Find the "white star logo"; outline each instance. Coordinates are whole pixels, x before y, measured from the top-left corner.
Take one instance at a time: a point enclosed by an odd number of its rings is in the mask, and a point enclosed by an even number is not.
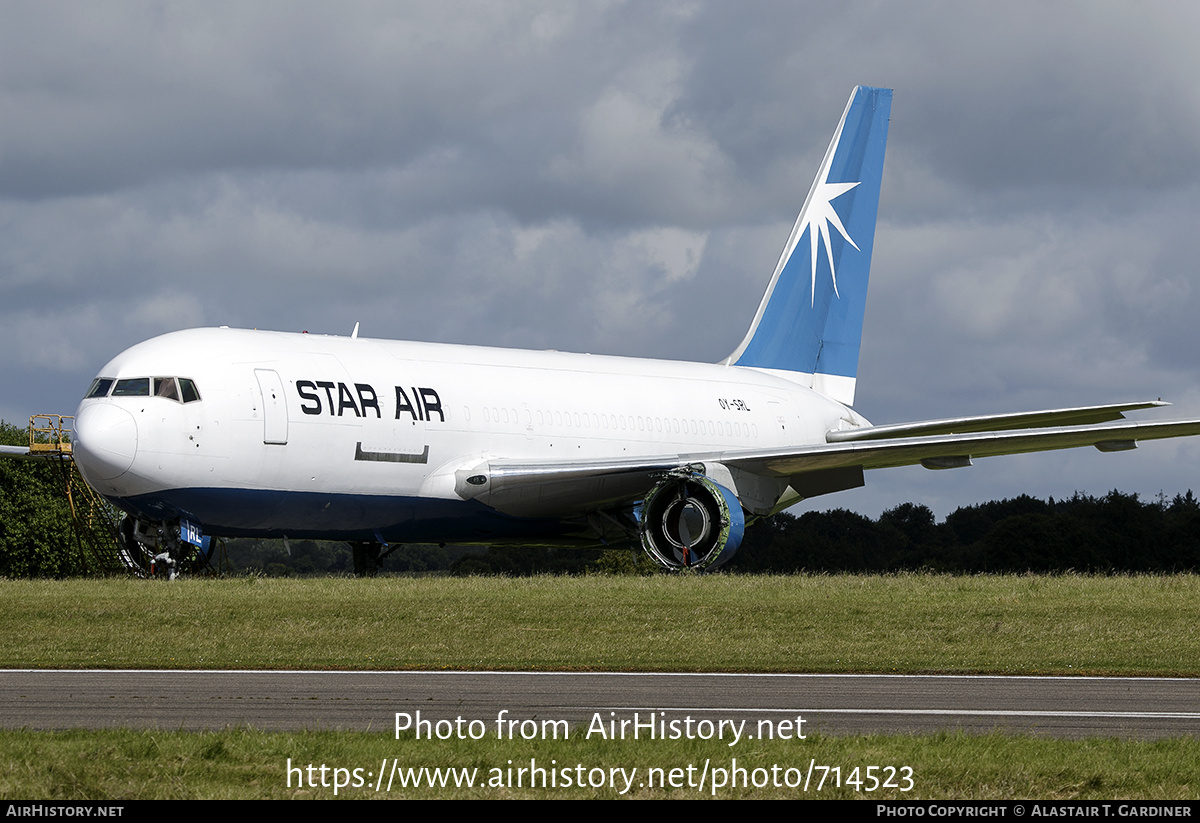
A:
[[[860,182],[846,183],[830,183],[825,179],[813,188],[800,230],[801,235],[805,228],[809,229],[811,252],[811,265],[812,293],[809,304],[815,304],[815,286],[817,275],[818,235],[827,255],[835,295],[840,298],[830,243],[831,237],[829,228],[831,224],[846,242],[850,243],[858,251],[858,246],[848,234],[833,206],[831,201],[860,185]]]

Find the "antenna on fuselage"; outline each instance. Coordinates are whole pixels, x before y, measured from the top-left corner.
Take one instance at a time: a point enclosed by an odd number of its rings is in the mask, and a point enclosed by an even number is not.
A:
[[[358,336],[360,322],[356,322],[354,326],[353,330],[351,334],[351,339],[356,339]]]

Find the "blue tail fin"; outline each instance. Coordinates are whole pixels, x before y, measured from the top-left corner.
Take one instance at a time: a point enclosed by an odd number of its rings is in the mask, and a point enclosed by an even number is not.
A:
[[[856,86],[745,339],[724,363],[796,373],[788,375],[847,405],[852,405],[892,94],[892,90]]]

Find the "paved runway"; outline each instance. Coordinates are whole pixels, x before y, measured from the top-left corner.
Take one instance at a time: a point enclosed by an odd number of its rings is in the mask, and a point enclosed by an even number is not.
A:
[[[646,720],[651,711],[659,721],[746,720],[746,731],[778,734],[922,733],[958,729],[976,732],[997,729],[1065,738],[1099,735],[1144,738],[1200,734],[1200,679],[953,676],[447,672],[69,671],[5,670],[0,675],[0,727],[42,729],[131,727],[197,730],[247,726],[272,730],[327,729],[394,730],[397,712],[428,720],[479,720],[494,734],[501,711],[505,720],[561,720],[588,725],[595,720]]]

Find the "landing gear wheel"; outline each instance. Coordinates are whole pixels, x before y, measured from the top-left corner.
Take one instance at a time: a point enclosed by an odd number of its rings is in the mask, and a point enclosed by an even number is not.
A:
[[[375,576],[382,564],[381,555],[381,546],[377,543],[361,541],[350,542],[352,550],[354,566],[354,575],[361,577],[371,577]]]
[[[199,572],[208,565],[208,558],[196,547],[179,539],[179,526],[167,523],[151,524],[126,515],[118,527],[120,559],[127,569],[138,578],[162,577],[173,579],[179,575]]]

